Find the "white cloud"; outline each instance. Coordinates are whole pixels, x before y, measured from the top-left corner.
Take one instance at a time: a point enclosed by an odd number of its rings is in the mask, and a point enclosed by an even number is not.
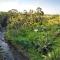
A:
[[[0,0],[0,2],[4,2],[11,1],[18,1],[16,0]]]
[[[25,3],[24,1],[20,0],[0,0],[0,11],[7,11],[11,9],[17,9],[19,11],[27,10],[31,9],[35,10],[36,8],[40,6],[43,10],[44,12],[48,14],[59,13],[60,11],[59,11],[56,9],[51,9],[47,7],[50,7],[43,4],[45,3],[42,4],[41,2],[37,2],[40,0],[35,1],[37,0],[33,0],[32,2],[26,3],[28,2]]]
[[[37,5],[30,3],[31,4],[26,4],[19,2],[15,0],[16,1],[8,1],[6,0],[5,2],[1,2],[0,5],[0,11],[7,11],[11,9],[17,9],[19,11],[32,9],[35,10],[37,6]],[[7,1],[7,2],[6,3],[6,1]]]
[[[2,11],[6,11],[14,8],[15,10],[18,5],[17,3],[13,2],[3,2],[5,3],[0,3],[0,10]]]

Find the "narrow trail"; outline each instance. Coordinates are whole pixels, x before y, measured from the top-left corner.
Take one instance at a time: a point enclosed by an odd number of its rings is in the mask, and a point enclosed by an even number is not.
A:
[[[9,44],[5,42],[4,37],[4,36],[3,32],[0,32],[0,60],[28,60],[28,59],[19,54],[12,46],[9,46]],[[11,47],[11,48],[10,49],[10,47]]]

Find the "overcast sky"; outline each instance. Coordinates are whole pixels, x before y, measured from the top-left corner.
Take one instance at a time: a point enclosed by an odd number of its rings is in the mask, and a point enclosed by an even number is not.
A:
[[[7,11],[11,9],[17,9],[19,11],[27,10],[31,9],[35,10],[37,7],[41,7],[45,14],[60,14],[60,0],[0,0],[0,11]]]

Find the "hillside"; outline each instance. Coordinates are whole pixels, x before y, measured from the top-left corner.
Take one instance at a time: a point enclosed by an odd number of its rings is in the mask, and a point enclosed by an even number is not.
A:
[[[60,58],[60,16],[58,15],[53,15],[47,16],[49,15],[44,15],[44,12],[42,11],[38,11],[34,13],[33,14],[30,10],[30,13],[25,11],[24,13],[21,13],[15,10],[11,11],[13,10],[11,10],[7,12],[1,12],[0,15],[0,23],[1,27],[6,29],[4,35],[5,33],[5,40],[9,42],[8,43],[12,44],[15,48],[25,56],[26,56],[30,59],[28,60],[59,60]]]

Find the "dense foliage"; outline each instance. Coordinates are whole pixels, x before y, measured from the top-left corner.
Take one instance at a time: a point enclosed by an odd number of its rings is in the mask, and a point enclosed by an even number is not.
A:
[[[5,37],[6,40],[10,42],[20,50],[20,52],[24,53],[28,56],[30,60],[59,60],[60,58],[60,22],[59,15],[44,15],[44,13],[40,7],[38,7],[35,12],[32,10],[31,9],[28,13],[25,9],[23,13],[21,12],[16,11],[18,10],[13,9],[7,12],[1,12],[0,15],[0,20],[1,26],[6,28]],[[29,54],[26,54],[27,53]]]

